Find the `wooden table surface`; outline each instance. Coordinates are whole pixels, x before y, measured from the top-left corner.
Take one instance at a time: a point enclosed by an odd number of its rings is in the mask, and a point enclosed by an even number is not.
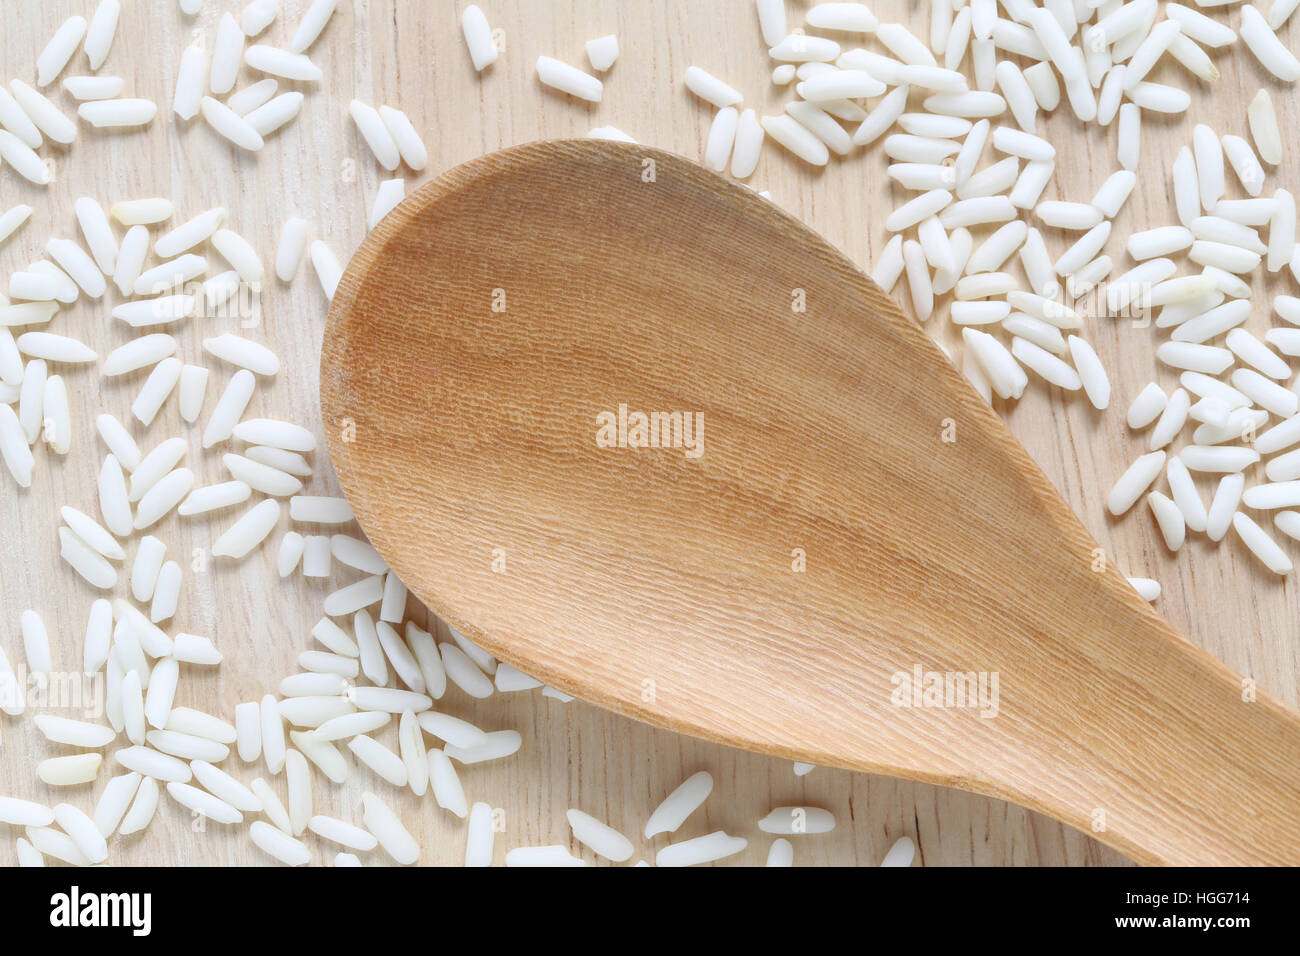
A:
[[[48,235],[76,236],[72,200],[86,194],[102,202],[156,195],[175,200],[178,220],[223,204],[231,227],[251,239],[269,265],[283,220],[299,214],[344,260],[363,238],[370,204],[383,178],[345,112],[352,97],[407,111],[430,148],[428,169],[407,177],[407,191],[441,171],[486,151],[539,138],[576,136],[612,123],[644,142],[699,158],[713,110],[682,87],[684,69],[697,63],[743,90],[747,104],[775,113],[792,93],[773,86],[750,0],[681,3],[670,0],[480,0],[506,49],[482,78],[469,65],[458,27],[460,3],[345,0],[310,54],[326,78],[309,91],[301,115],[256,154],[238,153],[200,122],[175,123],[169,107],[180,52],[196,37],[211,42],[217,21],[234,0],[206,0],[198,18],[183,17],[174,0],[126,0],[115,44],[101,72],[125,77],[127,94],[152,98],[164,108],[144,133],[106,134],[83,125],[75,145],[52,152],[56,179],[42,190],[0,171],[0,207],[29,202],[35,215],[0,252],[2,276],[37,258]],[[1086,836],[1017,807],[951,790],[822,768],[798,779],[789,765],[648,728],[574,701],[568,704],[527,691],[474,702],[453,688],[441,707],[489,729],[516,728],[525,739],[518,756],[461,770],[467,796],[501,809],[495,861],[514,845],[570,842],[564,810],[581,807],[633,837],[639,860],[666,843],[638,838],[648,813],[685,775],[707,768],[717,781],[713,796],[676,836],[688,838],[720,827],[751,840],[740,862],[761,863],[771,842],[754,824],[773,806],[824,805],[838,817],[833,834],[795,838],[796,864],[874,864],[901,835],[913,837],[924,865],[1119,864],[1126,861]],[[1086,326],[1115,386],[1109,415],[1035,384],[1006,420],[1115,561],[1129,574],[1157,577],[1165,588],[1157,607],[1192,640],[1292,705],[1300,699],[1295,581],[1264,574],[1234,538],[1215,548],[1199,535],[1176,557],[1167,553],[1146,513],[1114,521],[1103,510],[1113,478],[1146,446],[1123,423],[1123,407],[1154,374],[1154,331],[1099,317]],[[310,639],[324,593],[353,577],[282,582],[274,575],[275,540],[241,565],[200,560],[227,522],[171,518],[153,529],[186,570],[180,610],[168,628],[212,636],[227,658],[216,671],[186,667],[176,702],[232,719],[235,704],[274,691]],[[40,448],[33,489],[20,492],[6,474],[0,483],[0,643],[13,662],[23,661],[19,612],[37,608],[49,625],[57,670],[77,670],[92,590],[58,559],[58,506],[68,503],[96,515],[95,477],[104,452],[93,430],[94,415],[106,408],[125,421],[142,375],[109,381],[88,369],[68,371],[75,430],[73,451],[63,460]],[[867,268],[883,245],[883,215],[898,202],[877,148],[814,171],[769,142],[751,182]],[[1191,115],[1147,123],[1138,190],[1120,216],[1107,252],[1125,269],[1124,234],[1174,221],[1167,169],[1197,120],[1245,135],[1245,107],[1261,84],[1272,90],[1286,140],[1296,121],[1294,101],[1240,47],[1217,56],[1223,79],[1195,92]],[[319,429],[317,360],[327,305],[306,264],[290,286],[273,280],[263,297],[263,322],[247,334],[274,347],[285,365],[271,385],[260,384],[248,414],[291,418]],[[127,864],[262,864],[243,828],[199,827],[166,797],[147,832],[111,841],[111,861]],[[392,800],[423,846],[421,863],[454,864],[464,859],[465,825],[426,798],[398,794],[362,767],[339,789],[315,774],[317,811],[354,819],[361,791],[371,787]],[[1045,197],[1086,201],[1115,168],[1115,129],[1080,131],[1064,106],[1043,126],[1060,146],[1056,176]],[[108,760],[94,786],[62,793],[35,781],[35,763],[54,752],[29,719],[0,718],[0,792],[54,804],[66,798],[88,810],[114,768]],[[66,16],[92,13],[93,0],[6,1],[1,10],[0,76],[33,79],[35,57]],[[600,104],[583,104],[538,86],[533,65],[539,53],[584,66],[583,42],[614,31],[623,47]],[[80,336],[103,354],[129,337],[107,312],[119,300],[112,290],[101,302],[82,302],[61,314],[50,330]],[[881,21],[901,20],[925,37],[929,4],[876,0]],[[132,424],[143,448],[185,431],[172,400],[149,430]],[[286,0],[263,41],[286,45],[306,0]],[[202,361],[200,344],[222,321],[199,320],[178,332],[186,360]],[[220,456],[193,446],[186,463],[204,484],[221,479]],[[337,486],[322,450],[308,493],[335,494]],[[1269,184],[1300,188],[1293,156]],[[214,363],[206,411],[231,373]],[[1262,334],[1271,320],[1262,297],[1248,326]],[[246,781],[266,771],[231,758],[226,765]],[[1176,65],[1162,64],[1155,77],[1184,83]],[[1289,275],[1257,288],[1295,293]],[[335,850],[315,840],[314,862],[329,862]],[[951,343],[942,312],[929,325]],[[53,96],[70,113],[75,105],[61,90]],[[86,71],[81,53],[64,75]],[[395,747],[395,723],[380,738]],[[806,5],[791,1],[792,24]],[[0,824],[0,843],[17,836]],[[1048,235],[1055,254],[1065,237]]]

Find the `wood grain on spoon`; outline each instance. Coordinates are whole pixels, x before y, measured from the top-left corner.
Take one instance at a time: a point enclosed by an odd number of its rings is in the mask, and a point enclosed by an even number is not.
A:
[[[1076,826],[1144,863],[1300,863],[1300,717],[1187,642],[1132,591],[1006,428],[913,321],[837,250],[766,200],[680,157],[644,147],[587,140],[531,144],[474,160],[421,189],[374,229],[347,269],[333,302],[322,357],[322,406],[333,461],[364,530],[416,597],[503,660],[581,698],[668,728],[768,754],[964,788],[1019,803]],[[601,447],[598,415],[630,411],[702,414],[704,449]],[[917,666],[925,672],[997,675],[997,698],[967,706],[900,706],[897,691]]]

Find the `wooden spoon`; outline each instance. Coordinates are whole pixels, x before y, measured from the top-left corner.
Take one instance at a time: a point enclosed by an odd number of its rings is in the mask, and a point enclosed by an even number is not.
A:
[[[502,660],[573,695],[659,726],[765,754],[952,786],[1015,802],[1075,826],[1141,862],[1172,864],[1300,864],[1300,716],[1188,642],[1133,592],[1004,425],[911,318],[839,252],[773,204],[686,159],[645,147],[586,140],[535,143],[473,160],[420,189],[372,231],[346,270],[333,301],[322,355],[322,405],[332,458],[363,529],[410,590],[445,620]],[[687,447],[601,447],[597,425],[619,410],[703,415],[702,455]],[[941,674],[986,675],[984,701],[939,700],[907,686],[917,672]]]

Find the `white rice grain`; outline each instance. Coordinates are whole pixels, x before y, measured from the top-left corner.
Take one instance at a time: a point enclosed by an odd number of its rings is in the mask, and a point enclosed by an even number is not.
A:
[[[1084,391],[1095,409],[1104,410],[1108,407],[1110,396],[1110,384],[1103,365],[1091,345],[1077,336],[1072,335],[1068,337],[1069,350]]]
[[[247,37],[253,37],[265,31],[279,14],[279,0],[251,0],[242,10],[240,20],[241,29]]]
[[[1028,383],[1028,378],[1009,351],[992,336],[972,328],[962,328],[963,342],[971,352],[995,393],[1005,399],[1019,399]]]
[[[539,56],[536,62],[536,70],[539,81],[544,85],[580,99],[592,102],[600,102],[603,95],[603,84],[599,79],[575,67],[548,56]],[[732,105],[725,102],[719,106]]]
[[[923,322],[929,319],[933,311],[934,297],[929,267],[921,244],[914,240],[906,240],[903,245],[903,258],[913,309],[919,321]]]
[[[405,764],[398,754],[363,733],[353,737],[348,743],[348,747],[361,763],[368,767],[376,774],[395,787],[406,787],[409,778]]]
[[[231,12],[225,12],[219,21],[215,39],[212,46],[212,56],[207,87],[214,95],[223,95],[229,92],[233,87],[239,71],[241,54],[243,53],[245,36]]]
[[[663,867],[695,866],[717,861],[741,852],[748,846],[746,839],[739,837],[732,837],[720,829],[711,833],[662,848],[656,853],[656,865]]]
[[[103,757],[97,753],[82,753],[64,756],[48,758],[39,762],[36,768],[37,778],[51,787],[76,786],[92,782],[97,775]]]
[[[307,578],[321,578],[328,577],[331,572],[331,545],[328,537],[316,535],[305,535],[304,540],[304,552],[302,568],[303,576]]]
[[[253,83],[230,95],[226,101],[226,105],[242,118],[267,102],[278,92],[278,83],[275,78],[268,77]]]
[[[221,226],[226,217],[226,210],[222,207],[215,207],[181,224],[158,238],[154,245],[154,252],[159,258],[168,259],[178,256],[210,238]],[[156,212],[162,212],[160,207]]]
[[[497,60],[498,53],[487,18],[477,5],[471,4],[464,9],[461,18],[461,27],[474,69],[480,72]]]
[[[1269,235],[1267,255],[1267,269],[1274,274],[1291,263],[1296,251],[1296,234],[1297,216],[1296,203],[1292,194],[1284,189],[1278,189],[1274,195],[1274,210],[1269,223]]]
[[[53,808],[53,814],[56,822],[72,840],[85,858],[92,864],[98,864],[107,859],[108,852],[107,842],[91,817],[78,808],[66,803],[61,803]]]
[[[212,644],[211,639],[181,632],[175,635],[173,644],[172,655],[179,661],[204,666],[215,666],[223,661],[223,656]]]
[[[505,863],[506,867],[543,868],[568,867],[581,867],[586,865],[584,861],[572,855],[566,846],[555,845],[541,846],[518,847],[511,850],[506,854]]]
[[[281,281],[290,282],[296,274],[307,246],[309,236],[310,224],[308,220],[298,217],[290,217],[283,225],[277,248],[275,264],[276,274]]]
[[[272,774],[278,774],[285,765],[287,753],[283,721],[274,697],[268,694],[261,699],[259,708],[260,718],[260,738],[262,751],[268,771]]]
[[[0,245],[7,241],[30,217],[32,212],[32,207],[25,204],[21,204],[11,207],[0,214]]]
[[[243,822],[243,813],[220,798],[191,785],[177,782],[170,782],[165,786],[169,796],[192,813],[197,819],[205,821],[209,819],[217,823],[231,825]]]
[[[1252,369],[1238,368],[1231,376],[1231,385],[1245,395],[1256,405],[1281,418],[1286,419],[1293,417],[1300,408],[1300,399],[1295,392],[1269,380]]]
[[[1265,180],[1265,172],[1249,143],[1244,138],[1233,135],[1225,135],[1222,139],[1222,144],[1226,157],[1243,189],[1252,197],[1260,196]]]
[[[1238,512],[1232,517],[1232,525],[1245,545],[1269,570],[1281,575],[1289,574],[1293,567],[1292,561],[1276,543],[1254,520],[1244,513]]]
[[[146,426],[150,425],[179,380],[182,368],[182,364],[179,359],[172,357],[164,360],[154,367],[131,406],[132,412],[136,419]]]
[[[314,0],[303,15],[292,37],[290,48],[294,53],[303,53],[313,45],[323,31],[338,5],[338,0]]]
[[[85,580],[94,587],[106,590],[115,586],[118,576],[116,571],[102,556],[87,545],[77,535],[67,528],[58,528],[58,534],[61,546],[60,555]]]
[[[734,178],[747,179],[754,171],[758,162],[765,133],[754,110],[746,109],[739,115],[731,162],[731,172]]]
[[[377,839],[365,829],[328,816],[317,815],[311,817],[307,823],[307,828],[321,838],[348,848],[364,852],[374,849],[378,844]]]
[[[116,535],[123,537],[129,536],[134,530],[133,517],[127,491],[126,481],[117,458],[111,454],[106,457],[98,477],[98,487],[100,508],[107,527]],[[3,425],[5,414],[0,411],[0,438],[4,433]]]
[[[1219,138],[1211,128],[1203,124],[1198,124],[1193,130],[1193,149],[1200,192],[1201,207],[1206,211],[1212,213],[1225,192],[1224,157],[1222,146]]]
[[[390,171],[396,169],[401,159],[397,145],[377,110],[355,98],[349,105],[349,113],[367,145],[380,165]]]
[[[140,98],[119,98],[88,101],[80,104],[77,111],[80,118],[97,128],[123,128],[143,126],[151,122],[157,113],[157,106],[153,101]]]
[[[968,228],[988,224],[998,224],[1018,218],[1016,208],[1007,196],[987,196],[961,200],[953,203],[940,213],[940,220],[946,229],[952,230],[961,227]]]
[[[1141,138],[1141,109],[1134,103],[1125,103],[1120,107],[1118,126],[1118,159],[1124,170],[1136,171],[1140,160]]]
[[[805,15],[805,21],[808,25],[821,30],[863,33],[873,33],[880,23],[877,18],[864,3],[824,2],[815,5],[809,9]]]
[[[908,91],[906,87],[896,87],[883,97],[862,122],[853,135],[853,142],[857,145],[867,145],[875,141],[888,130],[906,109]]]
[[[901,163],[940,164],[955,153],[960,154],[962,147],[951,140],[905,134],[895,134],[886,138],[883,145],[886,155],[891,159]],[[968,176],[963,176],[964,170],[956,169],[954,164],[954,174],[957,182],[962,184]]]
[[[249,832],[250,839],[260,849],[277,860],[289,866],[301,866],[310,862],[311,853],[305,844],[264,821],[259,820],[252,823]]]
[[[168,473],[149,488],[138,501],[134,523],[136,530],[146,529],[168,515],[189,493],[193,486],[195,478],[193,471],[186,468],[178,468]]]
[[[865,71],[857,70],[830,69],[820,72],[798,84],[796,91],[799,96],[811,101],[827,101],[848,98],[848,99],[871,98],[882,95],[886,92],[886,85],[871,76]],[[918,77],[912,77],[909,85],[921,85],[916,82]]]
[[[661,833],[674,833],[696,809],[701,806],[712,792],[714,783],[712,776],[706,771],[699,771],[688,778],[668,795],[651,814],[644,828],[644,837],[649,839]]]
[[[83,47],[92,72],[98,70],[106,58],[114,41],[121,8],[120,0],[101,0],[91,18],[86,31]]]
[[[830,812],[822,808],[802,806],[786,806],[774,808],[766,817],[758,821],[758,828],[764,833],[789,835],[800,834],[820,834],[829,832],[835,828],[835,818]]]
[[[24,110],[9,92],[0,83],[0,125],[9,137],[16,143],[24,147],[24,155],[35,156],[34,150],[40,147],[43,141],[41,132]],[[9,159],[9,155],[4,155],[5,160]]]
[[[1018,158],[1011,156],[972,175],[957,188],[957,197],[962,200],[993,196],[1010,191],[1024,176],[1021,172]],[[1047,162],[1031,163],[1028,166],[1050,166]]]
[[[770,115],[761,117],[761,124],[767,135],[800,158],[813,165],[826,165],[830,156],[826,144],[790,115]]]
[[[1251,449],[1231,446],[1210,446],[1190,445],[1181,450],[1179,457],[1190,471],[1229,474],[1238,472],[1260,461],[1259,453]]]
[[[894,843],[884,856],[880,865],[882,867],[910,867],[915,854],[915,845],[911,838],[904,836]]]
[[[1000,301],[956,301],[951,304],[950,315],[953,323],[960,326],[989,325],[1003,321],[1010,313],[1010,307],[1008,303]]]
[[[342,267],[334,254],[322,240],[316,240],[310,244],[310,258],[319,282],[327,300],[332,300],[333,296],[343,272]]]
[[[1031,161],[1049,161],[1055,158],[1056,150],[1049,142],[1031,133],[1009,127],[999,126],[992,131],[992,141],[994,148],[1002,152]]]
[[[45,251],[77,284],[90,298],[99,299],[106,289],[106,283],[103,275],[94,260],[74,241],[60,238],[50,238],[45,244]]]
[[[194,489],[178,507],[178,513],[184,516],[193,516],[233,506],[247,500],[251,494],[251,488],[243,481],[230,481]]]
[[[1006,101],[1013,116],[1022,130],[1031,133],[1036,129],[1038,104],[1035,93],[1025,75],[1016,64],[1009,60],[1003,60],[996,65],[995,74],[997,85]]]
[[[406,865],[415,863],[419,857],[419,845],[403,825],[398,817],[382,800],[373,793],[365,792],[362,797],[363,805],[363,821],[366,827],[376,838],[385,851],[399,864]]]
[[[258,135],[265,138],[295,118],[300,110],[305,96],[301,92],[291,91],[279,95],[245,115],[243,119]]]
[[[1300,61],[1275,34],[1262,14],[1254,7],[1248,4],[1242,7],[1239,31],[1241,38],[1260,64],[1274,76],[1286,83],[1294,83],[1300,79]]]
[[[267,499],[254,506],[221,535],[213,545],[213,556],[227,556],[240,561],[267,538],[278,521],[280,513],[280,504],[272,499]]]
[[[203,349],[216,358],[258,375],[269,377],[278,374],[280,367],[280,360],[269,348],[242,337],[229,333],[218,336],[204,339],[202,343]]]
[[[507,730],[488,733],[484,742],[473,747],[464,748],[448,743],[444,748],[445,754],[463,765],[469,765],[503,758],[512,755],[518,751],[522,743],[521,735],[517,731]]]
[[[1166,6],[1166,15],[1179,23],[1184,33],[1197,42],[1216,48],[1234,43],[1237,38],[1236,33],[1226,25],[1184,5],[1169,2]],[[1199,4],[1205,6],[1209,4]]]
[[[835,119],[816,104],[803,101],[794,101],[786,105],[787,113],[832,151],[839,155],[846,155],[852,148],[851,137]]]
[[[902,232],[935,215],[951,204],[953,197],[951,192],[941,189],[935,189],[917,196],[892,211],[885,219],[885,229],[890,232]]]
[[[710,168],[720,172],[725,169],[731,156],[740,115],[734,107],[727,107],[717,111],[708,133],[705,149],[705,164]]]
[[[36,60],[37,86],[43,88],[53,82],[63,70],[72,57],[86,32],[87,22],[83,16],[73,16],[62,22]]]
[[[204,119],[213,130],[226,139],[243,149],[250,151],[260,150],[264,144],[263,137],[246,118],[240,116],[224,104],[208,96],[203,96],[200,102],[200,111]]]
[[[278,576],[285,579],[296,570],[301,560],[305,546],[304,539],[300,533],[289,531],[281,539],[280,546],[277,552],[276,564]]]
[[[72,530],[87,544],[106,558],[117,561],[125,560],[125,553],[113,535],[91,517],[76,509],[69,506],[63,506],[60,510],[60,515]]]
[[[234,269],[242,280],[255,286],[262,281],[265,271],[260,258],[248,240],[229,229],[218,229],[211,238],[212,246]]]
[[[491,865],[494,851],[494,828],[493,811],[489,804],[482,802],[477,802],[470,808],[466,842],[465,867],[486,867]]]
[[[1131,257],[1140,261],[1169,255],[1190,248],[1194,240],[1191,230],[1181,226],[1165,226],[1130,234],[1126,244]]]
[[[789,35],[768,49],[768,56],[775,60],[795,63],[818,62],[832,62],[840,55],[840,45],[834,41],[826,38],[797,33]],[[714,104],[718,105],[733,105],[731,104]]]
[[[1090,204],[1060,201],[1044,201],[1035,206],[1035,214],[1047,225],[1068,231],[1087,231],[1099,225],[1103,217],[1102,211]]]
[[[172,708],[167,718],[165,729],[175,733],[198,737],[218,743],[227,744],[237,742],[237,729],[227,722],[204,712],[184,707]]]
[[[390,106],[381,105],[378,110],[386,128],[397,146],[403,162],[412,170],[418,172],[426,167],[428,160],[427,148],[408,117],[405,113]]]
[[[1155,451],[1138,458],[1115,483],[1108,496],[1107,503],[1108,510],[1117,517],[1127,512],[1158,477],[1164,469],[1167,455],[1162,451]]]
[[[262,804],[262,811],[278,829],[285,833],[292,832],[293,826],[287,810],[277,794],[263,778],[258,777],[251,782],[250,789]]]
[[[16,345],[21,353],[30,357],[43,359],[47,361],[71,364],[85,364],[95,361],[97,357],[95,352],[77,339],[45,332],[27,332],[16,338]],[[49,400],[48,379],[45,400]]]
[[[1247,112],[1248,123],[1259,154],[1260,159],[1272,166],[1280,165],[1282,157],[1282,140],[1277,118],[1268,90],[1260,89],[1249,105]]]
[[[1041,233],[1035,227],[1029,227],[1026,231],[1025,240],[1019,251],[1019,259],[1030,284],[1030,289],[1038,295],[1053,296],[1057,293],[1058,287],[1055,281],[1054,271]]]
[[[183,120],[189,120],[198,114],[206,86],[205,68],[207,64],[204,48],[196,43],[187,47],[181,55],[172,103],[172,111]]]
[[[3,160],[24,178],[37,185],[46,185],[52,180],[52,172],[40,156],[7,129],[0,129],[0,159]],[[19,109],[15,103],[14,109]]]
[[[598,855],[615,862],[624,862],[632,856],[633,848],[631,841],[609,825],[582,811],[570,807],[566,812],[566,817],[576,840],[589,848]]]
[[[1172,497],[1188,530],[1199,533],[1206,531],[1208,523],[1208,514],[1189,470],[1181,458],[1176,456],[1169,459],[1166,473]],[[1171,545],[1171,550],[1177,549]]]
[[[1237,357],[1263,374],[1274,379],[1284,379],[1289,377],[1291,373],[1290,367],[1264,344],[1244,329],[1237,328],[1228,333],[1224,343]]]
[[[244,53],[244,61],[250,68],[269,75],[300,82],[317,82],[323,78],[323,72],[307,56],[268,45],[252,45]]]

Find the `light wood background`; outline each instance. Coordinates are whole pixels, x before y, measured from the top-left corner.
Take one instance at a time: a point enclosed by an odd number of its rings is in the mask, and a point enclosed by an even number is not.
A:
[[[351,98],[400,106],[423,134],[432,158],[424,174],[405,174],[408,190],[438,172],[486,151],[539,138],[579,136],[595,125],[615,124],[643,142],[700,157],[712,110],[685,91],[680,76],[695,62],[743,90],[747,104],[775,113],[791,92],[774,87],[750,1],[480,0],[506,44],[501,60],[482,77],[472,71],[458,30],[459,3],[345,0],[311,53],[327,78],[309,91],[301,116],[254,155],[239,153],[197,121],[178,125],[168,110],[179,54],[198,35],[211,42],[221,12],[238,4],[207,0],[199,18],[184,18],[174,0],[126,0],[116,42],[101,72],[125,77],[127,94],[150,97],[165,108],[144,133],[106,134],[84,127],[71,148],[42,151],[55,162],[56,181],[44,191],[0,171],[0,208],[27,201],[34,218],[0,252],[0,276],[27,265],[50,235],[76,235],[72,201],[87,194],[104,203],[152,195],[171,197],[184,219],[216,204],[228,207],[230,226],[253,240],[269,266],[283,219],[301,214],[344,260],[364,236],[370,204],[383,177],[345,113]],[[503,809],[495,860],[515,845],[570,842],[564,809],[580,806],[632,836],[643,859],[667,841],[638,839],[649,810],[688,773],[707,768],[717,780],[713,797],[676,835],[684,839],[721,827],[752,841],[739,862],[761,863],[771,842],[753,824],[774,806],[804,803],[834,810],[839,824],[830,835],[796,838],[796,864],[875,865],[899,836],[912,836],[926,865],[1119,864],[1126,861],[1084,835],[1014,806],[950,790],[824,769],[797,779],[788,764],[678,737],[588,707],[524,693],[471,702],[453,688],[441,706],[488,729],[517,728],[525,745],[515,758],[461,770],[467,796]],[[1287,702],[1300,702],[1297,587],[1262,572],[1234,539],[1217,548],[1198,536],[1174,558],[1142,512],[1116,522],[1103,512],[1109,484],[1146,443],[1126,430],[1121,410],[1154,373],[1155,333],[1101,317],[1087,328],[1115,384],[1111,414],[1034,385],[1006,420],[1125,573],[1157,577],[1166,591],[1157,606],[1194,641]],[[274,690],[307,646],[323,593],[355,576],[345,570],[331,582],[276,579],[273,543],[242,564],[190,569],[193,550],[208,548],[229,519],[186,521],[172,516],[153,530],[186,569],[181,608],[169,628],[212,636],[227,658],[216,672],[185,667],[177,702],[231,718],[235,704]],[[51,630],[56,669],[76,670],[92,591],[58,559],[58,506],[67,503],[96,514],[95,475],[104,452],[93,432],[93,416],[104,407],[124,420],[143,376],[103,381],[94,370],[68,370],[76,439],[65,460],[38,450],[34,487],[20,493],[6,475],[0,484],[0,644],[15,663],[24,660],[18,623],[23,608],[39,609]],[[751,181],[867,268],[885,240],[880,222],[900,197],[888,184],[878,148],[813,171],[769,142]],[[1292,99],[1240,48],[1216,55],[1224,77],[1195,93],[1191,116],[1146,125],[1139,188],[1118,221],[1108,251],[1122,270],[1125,233],[1174,221],[1167,170],[1197,120],[1244,135],[1246,104],[1262,84],[1273,91],[1288,149],[1297,114]],[[317,358],[326,301],[306,265],[289,287],[273,280],[263,299],[263,325],[248,333],[276,349],[285,366],[272,385],[260,384],[249,414],[284,416],[317,427]],[[197,829],[167,797],[147,832],[111,841],[111,861],[129,864],[262,864],[243,827]],[[421,863],[454,864],[464,859],[464,824],[425,799],[399,794],[361,767],[341,789],[316,776],[318,811],[355,819],[361,790],[372,787],[396,804],[423,847]],[[94,0],[0,1],[0,77],[34,78],[34,58],[67,15],[91,15]],[[1116,167],[1114,130],[1080,132],[1064,106],[1043,126],[1063,148],[1046,198],[1086,200]],[[28,720],[0,717],[0,792],[53,803],[68,799],[88,810],[114,768],[109,760],[95,785],[59,793],[34,780],[35,763],[54,752]],[[540,53],[585,66],[584,41],[614,31],[623,47],[599,105],[583,104],[539,87],[532,64]],[[80,303],[59,315],[49,330],[80,336],[103,354],[129,337],[107,317],[117,292],[98,303]],[[929,4],[878,0],[873,10],[926,36]],[[172,401],[149,430],[133,426],[144,449],[184,429]],[[306,0],[283,0],[281,16],[261,40],[286,45]],[[201,361],[200,338],[228,329],[214,320],[178,332],[186,360]],[[187,463],[205,484],[222,478],[219,454],[199,454],[195,433]],[[320,452],[309,493],[330,494],[338,489]],[[1300,188],[1293,155],[1268,185]],[[1272,321],[1262,296],[1248,327],[1261,334]],[[206,412],[230,375],[214,365]],[[1177,67],[1164,63],[1154,78],[1185,83]],[[1258,289],[1296,292],[1289,275]],[[316,841],[314,861],[329,862],[335,849]],[[265,769],[226,763],[246,781]],[[930,322],[951,343],[942,313]],[[60,90],[53,96],[70,113],[75,104]],[[86,70],[80,52],[65,75]],[[791,0],[792,25],[807,5]],[[1048,235],[1054,254],[1067,240]]]

